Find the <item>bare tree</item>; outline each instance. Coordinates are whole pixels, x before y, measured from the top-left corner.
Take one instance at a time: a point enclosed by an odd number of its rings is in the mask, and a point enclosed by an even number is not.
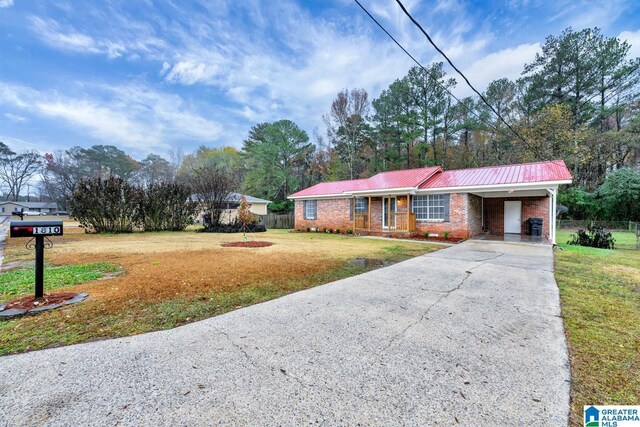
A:
[[[370,105],[367,92],[363,89],[354,89],[350,91],[346,89],[338,93],[337,98],[333,101],[329,115],[323,117],[328,131],[329,138],[334,142],[336,149],[339,154],[347,164],[349,171],[350,178],[352,179],[361,172],[357,164],[361,146],[364,139],[364,134],[367,127],[366,116],[369,111]]]
[[[206,229],[212,230],[218,227],[221,223],[221,218],[224,211],[227,207],[231,193],[235,189],[236,185],[230,175],[219,169],[211,166],[205,166],[193,170],[189,178],[189,183],[193,193],[192,197],[194,201],[198,202],[203,212],[203,221]]]
[[[18,154],[10,150],[2,143],[0,143],[0,180],[8,187],[7,200],[11,199],[17,201],[22,189],[26,186],[30,179],[40,170],[42,162],[41,156],[36,152],[26,152]]]

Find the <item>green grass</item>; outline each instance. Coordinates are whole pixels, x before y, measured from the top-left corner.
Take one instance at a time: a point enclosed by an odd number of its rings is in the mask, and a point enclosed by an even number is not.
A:
[[[58,266],[56,267],[46,266],[44,272],[45,292],[60,288],[98,279],[102,277],[109,272],[115,272],[121,269],[117,266],[109,263],[101,262],[89,263],[91,264]],[[13,297],[32,293],[34,288],[35,274],[33,268],[18,268],[0,274],[0,302]]]
[[[570,352],[572,377],[572,402],[571,425],[581,425],[583,405],[637,404],[640,400],[640,315],[640,251],[623,249],[609,250],[566,245],[570,232],[558,231],[558,243],[564,250],[555,252],[555,274],[559,287],[566,333]],[[635,237],[630,233],[614,233],[615,238],[623,242],[630,242],[628,234],[632,235],[635,247]]]

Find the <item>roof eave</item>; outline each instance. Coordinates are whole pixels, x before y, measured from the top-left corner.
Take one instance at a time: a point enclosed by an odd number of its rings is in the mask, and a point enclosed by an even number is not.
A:
[[[573,180],[570,179],[566,180],[544,181],[537,182],[525,183],[496,184],[490,185],[461,186],[445,187],[437,187],[425,189],[417,189],[416,194],[438,193],[455,192],[469,192],[476,191],[480,192],[485,191],[498,191],[507,189],[545,189],[551,187],[555,187],[566,184],[571,184]]]
[[[415,194],[417,187],[403,187],[399,188],[378,189],[372,190],[362,190],[347,192],[344,194],[355,196],[364,196],[368,195],[375,196],[386,195],[409,194]]]
[[[288,196],[287,199],[292,200],[306,200],[313,199],[340,198],[348,198],[351,196],[350,195],[343,193],[333,193],[335,194],[313,195],[302,195],[298,196],[292,195]]]

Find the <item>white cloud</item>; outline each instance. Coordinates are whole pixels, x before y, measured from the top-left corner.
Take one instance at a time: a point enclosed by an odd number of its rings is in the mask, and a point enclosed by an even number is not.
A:
[[[156,38],[148,36],[144,32],[133,35],[131,31],[138,31],[137,26],[133,23],[129,26],[123,23],[123,33],[111,39],[104,37],[96,37],[78,31],[71,27],[65,29],[56,21],[52,19],[44,19],[32,15],[29,19],[33,30],[45,43],[52,47],[65,51],[78,53],[101,54],[113,59],[122,56],[126,53],[130,53],[132,59],[139,58],[142,51],[148,54],[159,47],[163,46],[164,42]]]
[[[0,86],[0,101],[42,116],[56,118],[98,139],[140,148],[188,140],[209,145],[238,144],[255,122],[290,118],[309,131],[319,125],[337,92],[345,88],[365,88],[372,99],[415,64],[351,2],[343,0],[337,12],[312,13],[292,1],[266,2],[256,1],[233,2],[201,1],[194,7],[178,2],[166,2],[155,8],[140,2],[133,13],[120,3],[110,3],[109,7],[81,6],[77,5],[52,19],[44,15],[30,18],[31,30],[49,46],[67,53],[82,53],[139,62],[123,71],[128,82],[139,69],[144,70],[133,78],[146,83],[103,86],[83,82],[62,96],[53,91],[38,92],[26,87]],[[532,61],[541,44],[525,40],[523,44],[491,52],[491,48],[513,46],[495,14],[483,20],[466,3],[456,0],[404,1],[412,13],[419,18],[436,42],[468,76],[478,89],[484,90],[491,81],[502,77],[519,78],[524,64]],[[425,65],[442,59],[392,0],[366,0],[365,5],[405,47]],[[587,23],[602,12],[602,3],[574,5],[568,0],[560,0],[551,9],[563,11],[551,20],[563,25],[570,19]],[[510,9],[541,8],[541,0],[508,0]],[[633,52],[640,52],[639,30],[621,33],[634,45]],[[472,94],[465,84],[459,83],[455,92],[461,96]],[[109,76],[104,79],[115,81],[123,75]]]
[[[532,61],[536,54],[540,49],[540,43],[533,43],[529,44],[522,44],[513,48],[504,49],[499,51],[490,53],[476,61],[463,71],[471,80],[473,85],[479,90],[484,90],[491,81],[505,77],[511,80],[515,80],[520,77],[525,64]],[[472,94],[471,90],[465,83],[460,83],[457,87],[455,92],[461,96],[467,96]]]
[[[38,151],[43,154],[46,152],[42,148],[47,146],[48,144],[29,141],[7,135],[0,135],[0,141],[4,143],[12,150],[16,152],[20,152],[34,150]]]
[[[4,116],[10,120],[16,122],[23,122],[27,121],[27,118],[22,116],[11,113],[5,113]]]
[[[628,55],[629,58],[636,58],[640,57],[640,28],[634,32],[632,31],[624,31],[619,34],[618,37],[621,40],[626,40],[631,46]]]
[[[197,141],[214,140],[222,134],[222,127],[218,122],[203,116],[177,96],[156,91],[141,85],[117,86],[98,86],[90,88],[93,95],[61,95],[53,91],[41,92],[28,87],[0,82],[0,102],[46,118],[59,119],[77,130],[103,142],[133,149],[141,153],[163,151],[168,152],[171,144],[176,144],[186,141]]]
[[[552,6],[552,10],[557,12],[548,19],[549,22],[561,22],[563,26],[570,26],[578,30],[585,28],[596,27],[607,30],[621,16],[625,13],[630,3],[633,3],[623,0],[607,0],[603,1],[585,0],[558,0]]]
[[[270,2],[268,8],[261,1],[235,3],[233,13],[225,2],[203,2],[198,6],[206,10],[190,11],[184,6],[168,5],[174,18],[170,22],[154,11],[144,14],[144,19],[134,20],[110,9],[97,25],[80,28],[77,22],[75,28],[61,21],[32,17],[32,29],[50,46],[68,52],[99,54],[114,58],[120,56],[150,61],[157,67],[158,74],[172,91],[181,92],[181,86],[207,86],[224,97],[205,101],[209,109],[216,104],[219,115],[224,117],[225,127],[217,132],[207,125],[203,133],[217,135],[219,139],[205,138],[208,144],[228,144],[242,139],[254,122],[291,118],[309,131],[318,125],[336,94],[344,88],[366,88],[372,99],[397,78],[402,77],[413,64],[368,18],[357,10],[355,15],[324,18],[311,14],[293,1]],[[413,14],[433,10],[437,20],[448,15],[446,34],[435,32],[434,36],[450,56],[462,66],[467,65],[483,54],[493,35],[475,27],[465,12],[463,4],[453,0],[441,0],[434,9],[427,3],[414,0],[403,2]],[[371,0],[366,6],[382,19],[393,34],[426,65],[434,58],[440,60],[396,4],[387,0]],[[90,118],[74,108],[97,109],[101,104],[74,104],[64,107],[55,102],[45,106],[48,114],[64,116],[77,125],[88,122]],[[91,131],[105,135],[109,130],[93,122]],[[142,138],[133,133],[127,138],[140,145]],[[186,125],[182,130],[192,137],[196,131]],[[177,132],[178,125],[162,127]],[[96,117],[103,115],[105,111],[93,111]],[[195,126],[199,120],[187,120]],[[230,133],[239,128],[240,135]],[[239,15],[243,16],[241,25],[237,19]]]
[[[14,2],[13,0],[0,0],[0,8],[7,8],[13,6]]]

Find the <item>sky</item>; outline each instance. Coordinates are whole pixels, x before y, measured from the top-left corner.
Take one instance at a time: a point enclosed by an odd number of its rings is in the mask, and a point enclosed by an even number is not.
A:
[[[46,153],[78,145],[111,144],[140,159],[152,152],[168,157],[176,148],[187,154],[202,145],[217,147],[228,145],[240,148],[251,127],[259,122],[291,119],[310,134],[324,132],[322,115],[327,113],[336,94],[344,88],[365,88],[372,99],[396,79],[405,75],[413,62],[381,32],[352,0],[153,1],[76,1],[0,0],[0,139],[16,151],[33,150]],[[404,0],[406,6],[459,68],[482,90],[495,78],[518,78],[525,63],[531,62],[547,35],[556,35],[570,25],[575,29],[598,26],[606,36],[618,36],[632,44],[631,56],[640,57],[640,3],[636,0],[583,1],[579,0],[434,1]],[[392,0],[361,0],[364,6],[424,64],[442,60]],[[455,94],[470,95],[470,90],[459,84]]]

